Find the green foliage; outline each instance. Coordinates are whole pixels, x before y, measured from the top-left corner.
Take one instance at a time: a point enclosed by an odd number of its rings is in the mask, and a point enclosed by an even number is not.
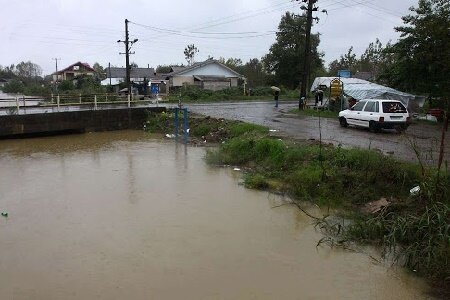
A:
[[[13,79],[8,82],[7,82],[3,88],[3,92],[8,93],[23,93],[25,88],[23,82],[17,79]]]
[[[49,85],[41,84],[31,83],[24,87],[24,94],[30,96],[43,96],[45,97],[50,95],[51,93],[51,89]]]
[[[174,132],[174,117],[172,113],[165,113],[167,112],[158,113],[150,112],[147,117],[147,119],[144,125],[144,130],[149,132],[156,133]]]
[[[400,40],[388,50],[395,59],[390,67],[386,69],[383,75],[383,79],[391,86],[407,91],[430,94],[433,96],[443,96],[448,97],[450,93],[450,63],[450,40],[448,36],[448,32],[450,16],[450,2],[442,0],[419,0],[418,7],[410,8],[412,14],[403,17],[404,26],[397,27],[396,29],[401,35]]]
[[[309,116],[316,117],[329,118],[333,118],[337,119],[339,113],[336,111],[325,110],[305,109],[306,110],[293,109],[291,112],[296,114]]]
[[[230,138],[237,137],[244,135],[263,135],[268,133],[268,128],[264,126],[254,124],[246,123],[237,123],[230,126],[229,133]]]
[[[158,73],[162,73],[167,74],[165,73],[170,73],[171,67],[170,65],[158,65],[155,71]]]
[[[268,189],[270,185],[269,184],[264,176],[260,174],[246,174],[244,177],[244,183],[246,187],[250,188],[263,190]]]
[[[291,89],[297,88],[301,78],[301,70],[303,70],[305,47],[306,17],[287,12],[281,19],[278,29],[276,42],[271,46],[268,54],[262,59],[266,71],[275,75],[273,84],[281,84],[285,85]],[[323,69],[323,54],[318,51],[318,46],[320,42],[319,34],[311,34],[311,73],[315,74],[318,70]]]
[[[346,54],[340,56],[339,60],[335,60],[330,63],[328,67],[328,76],[337,76],[338,70],[350,70],[354,75],[358,72],[370,72],[372,76],[370,80],[373,81],[380,81],[380,75],[391,66],[393,59],[392,55],[389,54],[389,50],[392,46],[389,41],[384,47],[378,38],[373,42],[371,42],[359,59],[353,51],[353,46],[351,46]]]
[[[58,87],[60,91],[66,91],[73,90],[75,89],[75,85],[74,85],[72,80],[65,80],[61,82]]]
[[[254,172],[275,180],[286,181],[285,192],[299,198],[315,201],[329,205],[335,205],[345,200],[345,205],[358,205],[384,197],[396,196],[406,196],[410,188],[420,181],[420,171],[418,166],[396,161],[377,152],[368,150],[356,149],[343,149],[339,147],[329,147],[314,145],[297,145],[287,144],[281,141],[263,137],[261,131],[256,139],[253,134],[243,134],[238,138],[232,139],[221,146],[209,161],[216,160],[214,164],[239,165],[252,166]]]

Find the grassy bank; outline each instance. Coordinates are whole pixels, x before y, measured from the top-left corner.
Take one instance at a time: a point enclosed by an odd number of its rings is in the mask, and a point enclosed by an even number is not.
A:
[[[207,152],[206,160],[209,164],[239,166],[245,171],[244,182],[246,187],[271,191],[287,195],[295,202],[310,201],[324,208],[331,207],[340,211],[338,218],[320,218],[318,225],[331,235],[327,236],[332,245],[350,245],[355,242],[380,246],[385,256],[397,263],[421,275],[431,279],[450,294],[450,175],[448,169],[439,173],[433,169],[423,169],[418,165],[395,160],[376,151],[356,149],[346,149],[318,143],[306,144],[269,137],[269,130],[264,127],[240,122],[214,119],[206,117],[195,117],[190,120],[191,140],[196,140],[220,143],[219,147]],[[151,130],[173,130],[173,115],[165,114],[159,119],[154,119],[148,123]],[[377,210],[367,210],[368,205],[384,198],[386,203]],[[419,186],[421,190],[412,195],[409,189]]]

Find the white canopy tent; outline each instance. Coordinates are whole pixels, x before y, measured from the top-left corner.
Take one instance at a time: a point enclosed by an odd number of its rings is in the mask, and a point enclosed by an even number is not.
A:
[[[321,85],[325,85],[329,87],[332,80],[336,79],[340,79],[343,84],[343,92],[345,96],[352,97],[358,100],[365,99],[386,99],[399,100],[407,106],[411,108],[417,107],[421,107],[425,101],[425,97],[421,96],[417,96],[399,91],[389,87],[387,87],[364,80],[356,78],[319,77],[316,77],[311,87],[312,92],[317,89]]]

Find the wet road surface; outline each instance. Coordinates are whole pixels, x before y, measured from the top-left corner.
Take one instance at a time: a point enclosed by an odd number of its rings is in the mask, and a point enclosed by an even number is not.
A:
[[[299,115],[288,112],[293,109],[298,107],[297,101],[287,102],[280,102],[279,108],[274,108],[274,101],[249,102],[194,104],[185,105],[193,112],[213,117],[237,120],[263,125],[278,131],[276,135],[285,136],[301,140],[319,140],[320,128],[323,142],[346,147],[353,147],[377,149],[386,154],[408,161],[419,161],[413,149],[412,144],[417,146],[421,154],[421,160],[428,164],[436,164],[440,145],[441,129],[440,125],[420,124],[412,124],[404,134],[400,134],[393,130],[384,130],[380,133],[373,133],[366,129],[352,127],[341,128],[337,119],[321,118],[319,128],[319,118]],[[445,160],[450,161],[450,133],[446,132]]]

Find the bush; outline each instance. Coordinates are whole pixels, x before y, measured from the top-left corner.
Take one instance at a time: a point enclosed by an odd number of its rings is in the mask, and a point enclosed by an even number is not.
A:
[[[3,87],[3,92],[8,93],[24,93],[24,92],[25,87],[21,80],[13,79],[12,80],[5,84],[4,89]]]

